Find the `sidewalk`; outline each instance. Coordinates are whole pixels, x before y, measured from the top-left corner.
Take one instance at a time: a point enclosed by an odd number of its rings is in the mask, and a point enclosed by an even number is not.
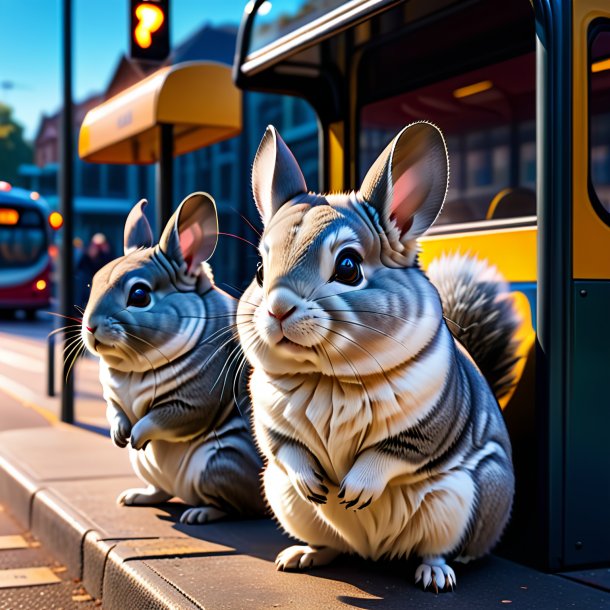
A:
[[[510,606],[514,608],[610,608],[610,591],[603,591],[554,575],[547,575],[493,556],[469,566],[454,565],[459,585],[454,593],[437,595],[419,590],[413,583],[414,565],[405,562],[375,563],[344,557],[333,565],[302,574],[276,572],[273,561],[278,551],[288,543],[271,520],[226,522],[199,526],[183,526],[176,521],[184,506],[174,501],[157,507],[118,507],[114,499],[126,487],[140,484],[131,471],[126,452],[116,449],[107,438],[80,429],[60,425],[0,433],[0,500],[7,504],[13,515],[61,560],[94,598],[101,598],[105,610],[158,609],[229,609],[288,608],[311,609],[346,608],[390,609],[447,607],[481,609]]]

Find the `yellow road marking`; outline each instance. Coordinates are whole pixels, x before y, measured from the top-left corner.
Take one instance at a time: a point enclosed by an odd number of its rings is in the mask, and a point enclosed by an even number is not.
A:
[[[24,548],[28,548],[28,544],[26,540],[20,535],[5,535],[0,537],[0,550],[8,550]]]
[[[61,582],[60,578],[57,577],[49,567],[36,567],[34,568],[8,569],[0,570],[0,589],[6,588],[30,586],[39,585],[52,584]]]
[[[0,390],[6,393],[13,399],[24,407],[32,409],[52,424],[56,423],[60,420],[57,415],[33,402],[32,398],[37,397],[30,389],[16,382],[5,376],[0,375]],[[29,399],[23,398],[28,395]]]

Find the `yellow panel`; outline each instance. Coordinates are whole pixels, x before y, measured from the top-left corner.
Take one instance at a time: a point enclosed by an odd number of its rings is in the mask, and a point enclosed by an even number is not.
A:
[[[470,253],[495,265],[509,282],[535,282],[537,278],[537,258],[536,227],[523,227],[511,229],[503,229],[424,237],[419,240],[422,248],[420,260],[424,269],[435,258],[443,253],[449,253],[458,251]]]
[[[213,62],[186,62],[163,68],[88,112],[81,128],[79,140],[79,156],[87,161],[103,163],[152,163],[159,159],[160,136],[158,126],[163,123],[173,125],[175,129],[174,154],[179,155],[239,135],[242,127],[242,102],[241,93],[232,82],[231,67]]]
[[[607,253],[610,246],[610,227],[601,220],[593,207],[588,194],[588,81],[588,51],[587,36],[590,23],[598,17],[610,17],[610,8],[607,0],[575,0],[573,4],[573,126],[573,277],[577,279],[610,279],[610,257]]]
[[[339,192],[344,190],[344,126],[343,122],[339,122],[330,124],[329,131],[329,180],[331,192]]]

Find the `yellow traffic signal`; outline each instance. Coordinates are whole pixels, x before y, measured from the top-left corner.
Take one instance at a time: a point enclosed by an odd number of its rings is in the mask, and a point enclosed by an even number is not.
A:
[[[154,61],[163,61],[169,53],[169,0],[130,0],[130,56],[135,59]]]

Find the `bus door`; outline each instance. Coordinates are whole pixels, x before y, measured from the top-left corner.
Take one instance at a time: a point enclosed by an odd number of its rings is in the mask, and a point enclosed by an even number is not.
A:
[[[567,402],[565,415],[564,562],[568,566],[589,565],[610,559],[610,528],[608,521],[610,502],[610,388],[608,377],[610,362],[610,10],[609,2],[602,0],[575,0],[572,9],[573,122],[572,177],[572,249],[568,349],[568,383],[566,389]]]

